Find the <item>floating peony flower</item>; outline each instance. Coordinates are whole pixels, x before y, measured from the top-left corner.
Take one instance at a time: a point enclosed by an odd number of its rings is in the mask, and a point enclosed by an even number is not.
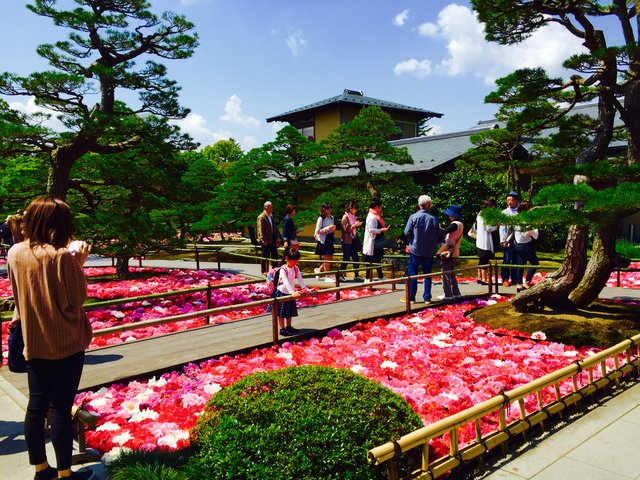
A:
[[[536,331],[531,334],[531,338],[537,340],[546,340],[547,338],[545,333],[540,331]]]

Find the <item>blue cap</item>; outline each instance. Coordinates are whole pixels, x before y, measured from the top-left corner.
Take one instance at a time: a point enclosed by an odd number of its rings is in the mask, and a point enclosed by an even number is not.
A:
[[[511,196],[517,199],[519,199],[519,195],[516,191],[512,191],[507,194],[507,197]]]

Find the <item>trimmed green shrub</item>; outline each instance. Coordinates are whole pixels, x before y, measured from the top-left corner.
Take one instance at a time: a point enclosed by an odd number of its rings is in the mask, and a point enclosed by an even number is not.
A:
[[[385,478],[383,471],[375,471],[366,461],[366,450],[423,426],[420,418],[401,397],[377,383],[346,370],[315,366],[302,366],[251,375],[217,393],[210,401],[194,432],[196,454],[186,466],[184,472],[188,478],[209,479],[358,479]]]
[[[109,478],[112,480],[180,480],[185,478],[180,472],[181,467],[186,463],[189,454],[189,450],[174,452],[163,450],[150,451],[152,452],[134,451],[125,451],[120,454],[117,459],[108,465],[109,471]]]

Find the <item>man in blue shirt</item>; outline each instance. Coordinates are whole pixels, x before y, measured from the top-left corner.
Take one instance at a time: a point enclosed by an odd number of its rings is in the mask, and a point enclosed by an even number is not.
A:
[[[410,216],[405,227],[404,232],[409,244],[409,258],[408,275],[417,275],[420,265],[424,274],[431,273],[432,269],[434,251],[437,243],[439,232],[439,228],[437,218],[429,213],[431,205],[431,198],[427,195],[421,195],[418,199],[419,210]],[[425,303],[431,302],[431,289],[432,281],[430,277],[424,278],[424,289],[423,298]],[[410,301],[415,302],[417,290],[417,280],[410,280],[409,285]]]

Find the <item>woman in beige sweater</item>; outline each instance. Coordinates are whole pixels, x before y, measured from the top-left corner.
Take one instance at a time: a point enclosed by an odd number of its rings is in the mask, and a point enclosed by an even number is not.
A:
[[[92,338],[91,327],[83,308],[87,293],[86,284],[82,266],[91,248],[85,242],[71,241],[74,230],[71,212],[64,201],[51,198],[38,198],[30,204],[25,214],[26,240],[14,245],[8,253],[8,270],[16,307],[16,318],[22,324],[29,389],[29,401],[25,418],[25,435],[30,463],[36,467],[35,480],[59,478],[88,479],[93,475],[91,471],[71,472],[71,463],[73,440],[73,429],[71,410],[83,369],[84,353]],[[50,467],[46,458],[44,434],[45,417],[51,405],[51,435],[57,462],[57,469]]]

